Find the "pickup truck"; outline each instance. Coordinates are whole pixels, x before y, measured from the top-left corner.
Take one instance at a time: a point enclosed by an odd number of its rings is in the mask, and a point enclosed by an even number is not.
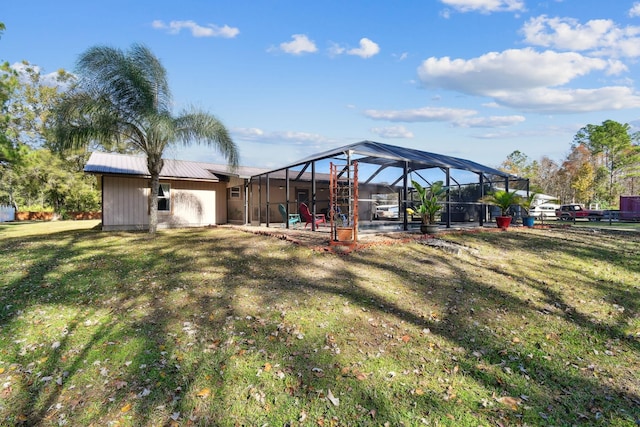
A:
[[[566,204],[560,206],[555,212],[557,218],[566,221],[580,219],[586,219],[590,221],[601,221],[604,215],[603,211],[599,210],[593,210],[587,209],[583,206],[579,204]]]

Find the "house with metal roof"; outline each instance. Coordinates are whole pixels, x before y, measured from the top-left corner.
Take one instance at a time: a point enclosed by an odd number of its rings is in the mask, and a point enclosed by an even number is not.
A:
[[[239,167],[232,170],[226,165],[166,159],[160,177],[158,216],[158,228],[187,227],[200,227],[232,222],[244,223],[246,207],[244,195],[245,184],[251,176],[265,171],[259,168]],[[145,157],[110,153],[93,152],[86,165],[84,171],[97,176],[102,196],[102,230],[127,230],[148,229],[149,222],[150,180]]]
[[[283,205],[288,213],[298,213],[300,203],[306,203],[314,214],[331,212],[329,167],[336,164],[341,169],[336,178],[343,183],[349,183],[351,166],[357,163],[359,170],[358,190],[360,195],[357,208],[350,205],[348,215],[357,212],[362,224],[375,218],[376,205],[397,203],[399,207],[396,225],[408,230],[410,220],[405,209],[411,202],[411,180],[418,180],[428,185],[435,180],[442,180],[452,190],[448,192],[443,217],[447,226],[456,219],[455,191],[472,184],[478,189],[473,198],[479,199],[485,187],[496,182],[503,188],[518,178],[499,170],[464,159],[370,141],[364,141],[316,154],[274,170],[248,167],[230,168],[226,165],[166,159],[160,176],[159,223],[159,228],[182,227],[196,227],[224,224],[279,224],[283,222],[278,205]],[[97,176],[102,193],[103,230],[147,229],[150,194],[149,187],[150,180],[145,157],[93,152],[84,170]],[[485,215],[479,214],[463,217],[482,222]]]

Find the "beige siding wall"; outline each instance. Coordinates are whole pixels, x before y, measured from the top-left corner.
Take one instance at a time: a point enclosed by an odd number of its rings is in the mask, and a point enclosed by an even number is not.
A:
[[[140,229],[148,228],[148,212],[146,180],[132,178],[104,176],[102,191],[103,191],[103,230]]]
[[[225,183],[215,183],[160,180],[171,184],[171,212],[158,212],[158,228],[187,227],[206,226],[226,223],[226,198]],[[148,201],[149,195],[148,180],[142,179],[105,176],[103,186],[103,230],[131,230],[148,228]]]
[[[220,215],[220,210],[218,207],[221,203],[219,196],[220,188],[224,191],[224,185],[200,182],[174,181],[167,181],[161,180],[161,182],[170,182],[171,186],[171,212],[159,212],[159,227],[165,228],[180,227],[205,226],[219,224],[225,221],[225,215]],[[224,200],[222,200],[222,206],[224,206]]]

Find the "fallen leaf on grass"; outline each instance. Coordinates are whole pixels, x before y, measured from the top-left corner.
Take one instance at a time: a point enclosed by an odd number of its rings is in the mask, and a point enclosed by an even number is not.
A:
[[[329,388],[327,394],[327,398],[335,407],[339,406],[340,402],[339,403],[339,398],[334,397],[334,396]]]
[[[132,407],[133,406],[129,403],[125,405],[120,409],[121,414],[122,413],[126,413],[130,411]]]
[[[519,400],[513,397],[508,396],[504,396],[502,397],[496,398],[497,401],[509,407],[514,410],[516,410],[518,405],[520,402]]]
[[[412,338],[408,335],[405,335],[401,337],[401,339],[404,343],[408,343],[411,339]]]
[[[197,393],[196,396],[202,398],[206,398],[210,396],[211,390],[208,388],[204,388]]]

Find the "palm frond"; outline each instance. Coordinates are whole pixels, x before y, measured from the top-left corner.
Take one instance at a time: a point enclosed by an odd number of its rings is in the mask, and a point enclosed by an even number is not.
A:
[[[236,167],[239,161],[238,148],[223,123],[219,121],[216,117],[208,113],[201,111],[192,109],[176,118],[176,137],[185,145],[189,145],[194,142],[214,148],[228,160],[229,165]]]
[[[109,97],[114,105],[117,105],[123,115],[136,116],[153,112],[170,111],[171,97],[165,69],[149,49],[142,45],[133,45],[129,52],[105,46],[98,46],[90,48],[79,57],[77,68],[78,73],[83,76],[79,84],[83,90]]]

